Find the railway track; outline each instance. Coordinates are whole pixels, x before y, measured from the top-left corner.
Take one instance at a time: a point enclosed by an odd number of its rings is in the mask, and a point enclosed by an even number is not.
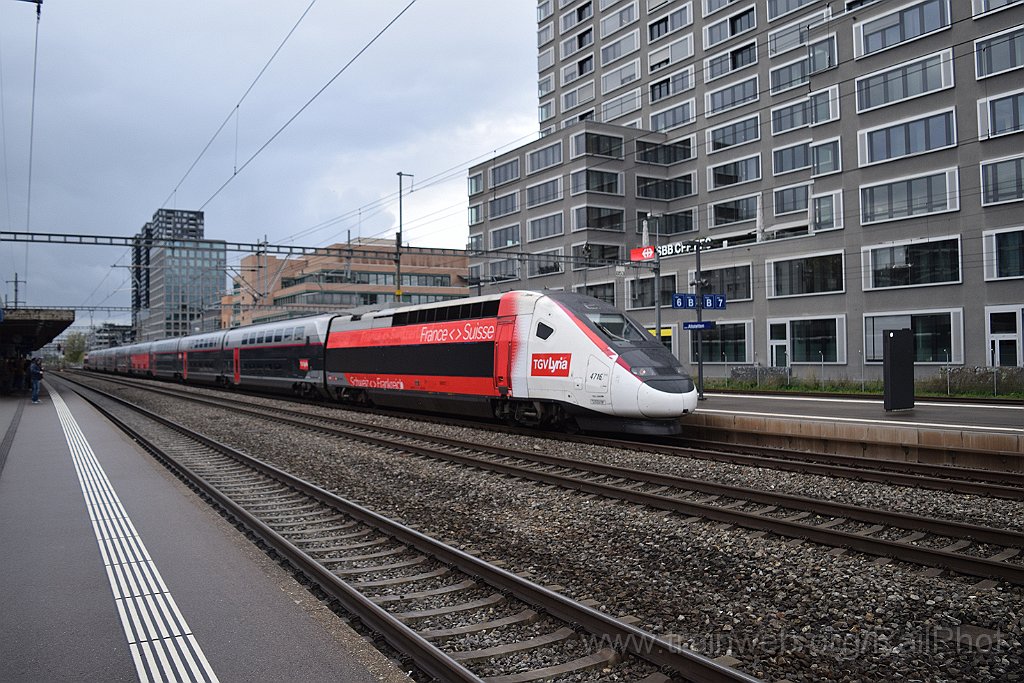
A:
[[[577,675],[622,671],[627,679],[655,683],[671,680],[714,681],[757,681],[749,676],[684,649],[611,616],[445,544],[119,398],[75,382],[76,390],[157,458],[269,546],[429,676],[439,680],[513,683]]]
[[[463,465],[691,516],[695,520],[710,520],[788,537],[953,571],[964,574],[1024,584],[1024,565],[1017,561],[1024,546],[1024,533],[901,513],[642,471],[462,440],[431,436],[286,409],[260,407],[226,398],[200,398],[194,393],[130,384],[134,387],[208,404],[215,407],[265,419],[271,419],[297,427]]]

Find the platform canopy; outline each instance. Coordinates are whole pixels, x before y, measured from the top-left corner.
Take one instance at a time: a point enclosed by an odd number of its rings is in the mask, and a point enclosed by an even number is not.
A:
[[[0,357],[6,357],[29,354],[45,346],[70,326],[75,320],[75,310],[58,310],[19,308],[2,310],[2,320],[0,320]]]

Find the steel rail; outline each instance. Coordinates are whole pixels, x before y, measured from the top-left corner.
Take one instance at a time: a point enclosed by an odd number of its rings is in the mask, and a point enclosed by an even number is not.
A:
[[[650,493],[638,492],[627,488],[585,481],[569,476],[543,472],[406,443],[398,443],[366,433],[362,430],[403,433],[399,430],[360,424],[357,429],[343,430],[309,423],[310,414],[295,419],[251,409],[227,406],[211,399],[200,399],[225,409],[250,413],[302,428],[356,439],[385,448],[403,451],[572,489],[649,506],[653,508],[691,515],[793,538],[802,538],[825,545],[852,549],[872,555],[895,558],[931,567],[941,567],[969,575],[994,578],[1024,585],[1024,566],[857,534],[824,527],[805,524],[785,518],[773,518],[760,513],[737,510]],[[831,508],[843,516],[858,514],[878,522],[896,526],[891,520],[899,518],[907,519],[931,529],[937,529],[936,524],[944,524],[948,530],[940,535],[958,537],[948,529],[959,528],[970,537],[1012,547],[1024,545],[1020,533],[952,522],[936,522],[923,517],[905,515],[792,496],[750,491],[760,497],[754,501],[786,506],[782,500],[805,501],[814,507]],[[590,463],[437,437],[412,436],[416,438],[446,443],[449,447],[462,448],[565,467],[579,465],[590,468]],[[679,478],[688,488],[691,481],[706,487],[739,488],[662,475],[637,473],[649,478],[645,483],[665,484]],[[635,477],[633,471],[595,463],[593,473]],[[323,417],[325,421],[344,421]]]
[[[665,666],[698,683],[716,683],[730,681],[757,683],[757,679],[674,644],[527,580],[515,574],[438,541],[250,456],[118,397],[86,387],[146,417],[183,434],[327,505],[342,509],[344,513],[362,521],[407,544],[511,594],[516,597],[654,664]],[[445,681],[479,681],[474,675],[399,621],[360,594],[263,523],[222,495],[213,486],[171,459],[167,464],[193,482],[242,522],[261,538],[318,581],[324,579],[323,589],[361,618],[365,612],[370,615],[366,623],[383,634],[396,649],[414,655],[414,661],[427,672]],[[164,462],[158,448],[93,401],[82,396]],[[453,676],[444,671],[454,663]],[[425,667],[415,656],[425,659]]]

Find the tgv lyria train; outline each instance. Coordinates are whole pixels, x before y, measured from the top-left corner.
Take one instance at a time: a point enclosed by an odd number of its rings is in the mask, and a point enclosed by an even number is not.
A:
[[[283,392],[438,413],[491,417],[522,425],[640,433],[676,433],[680,428],[678,418],[696,409],[697,393],[692,380],[672,354],[638,324],[612,306],[595,298],[560,292],[515,291],[439,303],[396,307],[364,314],[327,314],[89,352],[86,369]]]

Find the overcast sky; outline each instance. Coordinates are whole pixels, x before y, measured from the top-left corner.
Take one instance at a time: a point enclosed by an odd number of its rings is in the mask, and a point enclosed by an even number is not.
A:
[[[0,230],[133,236],[160,207],[204,210],[207,239],[320,246],[354,237],[393,236],[398,222],[398,171],[409,173],[403,203],[405,241],[416,246],[463,247],[466,241],[466,171],[469,166],[536,137],[536,4],[519,0],[418,0],[331,84],[330,80],[409,4],[409,0],[317,0],[248,95],[247,89],[309,6],[311,0],[149,0],[142,2],[95,0],[44,0],[39,27],[34,132],[30,137],[36,5],[22,0],[0,0]],[[129,275],[126,248],[29,244],[0,243],[0,267],[6,301],[14,300],[13,274],[26,281],[19,293],[21,304],[67,306],[130,305]],[[79,312],[76,326],[106,320],[129,321],[129,315]],[[189,169],[228,116],[232,117],[190,173]],[[35,140],[29,192],[29,139]],[[271,141],[275,134],[298,112],[298,117]]]

